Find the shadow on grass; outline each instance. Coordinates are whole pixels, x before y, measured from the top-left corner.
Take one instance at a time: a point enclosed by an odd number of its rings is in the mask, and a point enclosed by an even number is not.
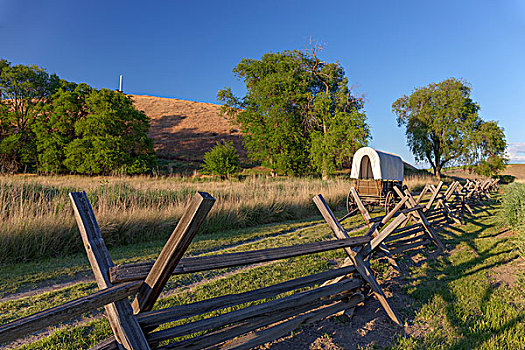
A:
[[[428,305],[436,298],[443,300],[445,304],[443,310],[433,310],[434,322],[441,313],[446,319],[444,328],[432,331],[438,332],[416,340],[414,348],[434,348],[438,343],[440,348],[457,350],[476,348],[488,341],[498,341],[500,336],[507,338],[504,334],[514,329],[525,320],[525,310],[513,309],[513,315],[508,319],[501,318],[507,310],[495,309],[493,295],[502,286],[490,284],[487,274],[493,269],[511,263],[520,257],[511,246],[511,237],[501,236],[507,229],[497,230],[498,222],[492,218],[497,212],[497,200],[485,201],[486,207],[481,209],[476,208],[473,215],[463,215],[464,225],[458,226],[443,225],[440,229],[442,239],[449,253],[433,259],[426,259],[427,266],[420,270],[421,274],[404,279],[413,291],[413,295],[421,306]],[[419,308],[411,311],[410,318],[416,318]],[[474,289],[479,285],[484,291]],[[465,295],[461,293],[472,292],[472,295]],[[456,333],[456,338],[450,337]],[[481,273],[479,277],[474,276]]]

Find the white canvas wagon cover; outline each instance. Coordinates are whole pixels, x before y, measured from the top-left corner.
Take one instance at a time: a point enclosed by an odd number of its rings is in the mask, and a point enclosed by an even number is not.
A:
[[[397,155],[376,150],[370,147],[363,147],[356,151],[353,158],[351,173],[351,178],[358,179],[367,179],[403,181],[404,171],[404,167],[402,159]]]

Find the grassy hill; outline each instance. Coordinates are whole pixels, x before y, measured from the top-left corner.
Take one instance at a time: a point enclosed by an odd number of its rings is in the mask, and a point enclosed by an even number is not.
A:
[[[188,162],[198,162],[202,161],[204,154],[215,145],[217,141],[224,139],[232,141],[241,154],[245,153],[243,148],[238,128],[230,124],[228,120],[220,115],[220,106],[215,104],[181,100],[173,98],[164,98],[151,96],[131,95],[136,108],[145,112],[147,116],[151,118],[151,125],[149,136],[153,139],[155,150],[160,159]]]
[[[521,182],[525,182],[525,164],[509,164],[506,169],[503,173],[505,175],[511,175],[515,177],[516,177],[516,181]]]
[[[515,181],[521,182],[525,182],[525,164],[509,164],[506,168],[502,173],[502,175],[510,175],[515,177]],[[470,173],[462,168],[458,167],[459,168],[447,169],[444,173],[449,176],[454,176],[464,178],[480,178],[480,176],[475,173]]]

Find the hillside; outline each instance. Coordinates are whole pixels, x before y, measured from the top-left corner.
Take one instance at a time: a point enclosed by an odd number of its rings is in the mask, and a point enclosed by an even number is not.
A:
[[[521,182],[525,182],[525,164],[509,164],[503,173],[505,175],[511,175],[515,177],[517,181]]]
[[[220,116],[220,106],[215,104],[181,100],[173,98],[166,98],[138,95],[131,95],[136,108],[145,112],[147,116],[151,118],[151,125],[149,136],[153,139],[155,150],[160,158],[185,161],[202,161],[203,155],[221,139],[233,141],[235,146],[240,152],[244,153],[238,129],[230,124],[226,118]]]
[[[516,181],[523,182],[525,181],[525,164],[509,164],[506,168],[502,173],[502,175],[511,175],[515,177]],[[444,173],[449,176],[455,176],[465,178],[480,178],[480,176],[474,173],[470,173],[461,168],[446,170]]]

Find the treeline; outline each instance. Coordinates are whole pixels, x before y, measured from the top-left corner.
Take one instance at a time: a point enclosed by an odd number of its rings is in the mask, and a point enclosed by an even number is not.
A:
[[[321,47],[315,46],[305,52],[301,52],[296,50],[265,54],[261,59],[243,59],[233,70],[234,74],[246,84],[246,96],[235,96],[229,87],[218,92],[218,100],[223,103],[221,111],[241,127],[249,156],[277,174],[298,175],[314,172],[322,173],[323,179],[344,165],[349,166],[354,152],[362,146],[366,146],[370,137],[370,130],[366,120],[363,99],[354,95],[348,85],[348,79],[342,66],[338,63],[329,63],[321,60],[317,55]]]
[[[218,92],[218,100],[224,104],[220,111],[241,127],[249,156],[279,174],[299,175],[312,172],[322,173],[324,179],[342,165],[349,167],[353,155],[358,148],[366,146],[370,138],[370,129],[367,123],[363,99],[355,95],[348,86],[348,80],[340,63],[327,63],[317,56],[322,47],[314,45],[303,53],[298,50],[264,54],[261,59],[242,59],[233,71],[236,77],[244,82],[246,89],[245,96],[235,96],[229,87]],[[404,95],[393,103],[392,110],[397,116],[398,127],[406,126],[407,144],[417,161],[428,161],[438,179],[446,166],[461,165],[479,174],[489,176],[501,172],[506,166],[506,142],[503,128],[495,121],[484,121],[479,114],[479,104],[470,98],[471,86],[461,79],[450,78],[415,89],[410,95]]]
[[[95,89],[84,83],[78,84],[62,80],[55,74],[49,74],[43,69],[34,65],[14,65],[3,59],[0,62],[0,172],[7,173],[24,171],[52,173],[105,174],[131,174],[144,173],[154,165],[156,161],[152,140],[148,138],[149,120],[144,113],[135,109],[130,98],[122,93],[105,89]]]

